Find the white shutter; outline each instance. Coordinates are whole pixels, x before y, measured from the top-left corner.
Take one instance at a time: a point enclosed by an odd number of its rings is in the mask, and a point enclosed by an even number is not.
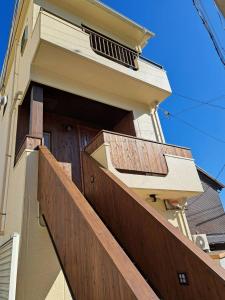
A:
[[[19,244],[19,234],[15,233],[12,237],[7,240],[5,240],[0,242],[0,299],[3,300],[15,300],[16,292],[16,288],[17,268],[18,264]]]

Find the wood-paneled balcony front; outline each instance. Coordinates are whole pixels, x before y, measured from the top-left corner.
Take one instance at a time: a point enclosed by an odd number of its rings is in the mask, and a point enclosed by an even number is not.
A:
[[[131,49],[100,34],[96,34],[85,27],[80,27],[45,10],[41,10],[37,18],[34,28],[30,48],[36,48],[35,53],[31,62],[31,79],[37,82],[61,88],[70,92],[75,92],[70,90],[70,86],[76,87],[76,90],[82,90],[86,91],[100,90],[106,93],[119,96],[122,99],[137,101],[150,105],[156,102],[160,102],[169,96],[171,91],[167,76],[165,70],[158,65],[142,58]],[[105,49],[105,55],[102,48],[106,46],[110,48]],[[24,55],[31,51],[25,49]]]
[[[199,179],[194,161],[190,150],[183,147],[165,144],[107,131],[101,131],[85,149],[90,155],[104,167],[108,169],[129,187],[135,190],[140,195],[146,198],[151,194],[155,194],[159,199],[175,199],[182,200],[186,198],[202,192],[202,187]]]

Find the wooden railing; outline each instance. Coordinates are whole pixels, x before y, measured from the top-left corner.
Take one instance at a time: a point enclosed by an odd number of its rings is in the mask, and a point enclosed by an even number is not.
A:
[[[109,171],[98,165],[96,161],[86,153],[83,153],[84,191],[87,199],[131,259],[146,279],[162,299],[168,300],[183,299],[181,300],[200,299],[208,300],[215,299],[224,299],[225,291],[225,271],[214,263],[210,257],[196,246],[166,220],[153,208],[138,196],[115,176]],[[178,281],[181,275],[181,281],[186,280],[186,283]]]
[[[38,146],[42,145],[42,139],[38,137],[35,137],[30,135],[26,135],[23,142],[22,143],[17,152],[15,156],[15,165],[23,153],[25,149],[34,150],[38,148]]]
[[[110,150],[111,160],[113,165],[116,170],[128,172],[154,174],[164,176],[168,174],[168,169],[165,154],[169,154],[186,158],[190,158],[192,157],[191,153],[189,149],[172,145],[164,144],[117,133],[106,131],[101,131],[91,142],[85,149],[87,153],[91,154],[99,147],[104,143],[110,143]]]
[[[90,37],[90,44],[93,50],[94,51],[98,54],[104,56],[125,66],[134,69],[132,70],[137,70],[138,66],[137,61],[138,55],[137,51],[131,49],[119,43],[114,40],[107,37],[87,27],[83,26],[84,31],[88,33]]]
[[[138,299],[142,300],[149,299],[158,299],[158,298],[140,274],[100,219],[74,184],[64,172],[63,170],[47,148],[42,146],[39,151],[38,200],[55,248],[59,258],[60,262],[74,299],[81,300],[85,300],[90,299],[95,300],[118,299]]]

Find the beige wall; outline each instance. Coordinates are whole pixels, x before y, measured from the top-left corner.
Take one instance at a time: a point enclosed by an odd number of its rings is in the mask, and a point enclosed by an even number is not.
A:
[[[19,233],[21,238],[17,286],[17,295],[16,299],[21,300],[54,300],[71,300],[68,289],[57,258],[46,228],[39,225],[39,207],[37,197],[38,152],[26,150],[23,154],[12,171],[9,182],[9,192],[7,200],[5,227],[5,237],[15,232]]]
[[[107,143],[104,143],[90,155],[99,162],[103,166],[108,169],[114,174],[129,187],[133,189],[143,197],[146,198],[150,194],[155,194],[161,199],[180,199],[190,197],[203,192],[202,186],[193,159],[185,158],[177,156],[171,155],[166,154],[165,156],[168,168],[168,174],[164,176],[138,175],[118,172],[114,167],[111,160],[110,149],[110,145]]]
[[[74,1],[72,0],[66,0],[62,1],[58,0],[51,0],[47,1],[41,0],[35,0],[34,3],[48,10],[73,23],[79,25],[83,24],[103,33],[108,36],[121,42],[129,47],[139,50],[144,47],[148,39],[154,35],[146,29],[130,21],[126,18],[122,17],[117,13],[113,12],[97,1],[85,0],[87,1],[81,0]]]
[[[199,193],[203,191],[199,177],[193,160],[179,157],[166,155],[166,158],[169,172],[167,176],[152,176],[128,174],[118,172],[112,165],[110,154],[110,144],[105,143],[90,155],[104,167],[108,169],[123,182],[129,187],[133,189],[142,199],[146,201],[163,215],[171,224],[177,228],[186,236],[190,239],[192,239],[185,213],[185,201],[190,195]],[[181,209],[167,210],[163,200],[167,200],[177,199],[181,205]],[[157,197],[157,201],[153,203],[149,196],[151,194],[155,194]]]
[[[192,240],[192,238],[189,227],[187,221],[185,213],[185,209],[184,205],[181,209],[177,210],[167,210],[165,204],[163,200],[157,200],[156,202],[152,202],[152,200],[148,198],[149,199],[145,199],[146,202],[153,207],[169,221],[172,225],[178,229],[186,236],[191,240]]]

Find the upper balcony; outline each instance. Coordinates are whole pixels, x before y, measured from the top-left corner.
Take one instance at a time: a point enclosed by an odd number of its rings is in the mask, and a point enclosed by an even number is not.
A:
[[[202,187],[191,152],[189,149],[183,147],[155,142],[121,134],[113,132],[102,131],[96,136],[86,148],[87,152],[104,167],[108,169],[129,187],[133,189],[140,195],[146,199],[152,194],[157,196],[158,199],[167,200],[176,200],[181,202],[187,198],[198,194],[202,192]]]
[[[37,19],[32,39],[38,43],[32,65],[31,79],[38,82],[44,83],[48,82],[47,74],[54,74],[73,86],[79,83],[85,88],[99,89],[113,95],[117,95],[123,98],[140,102],[150,105],[163,100],[170,95],[171,91],[165,70],[161,66],[141,58],[136,51],[114,40],[96,32],[84,26],[80,27],[46,11],[41,10]]]

